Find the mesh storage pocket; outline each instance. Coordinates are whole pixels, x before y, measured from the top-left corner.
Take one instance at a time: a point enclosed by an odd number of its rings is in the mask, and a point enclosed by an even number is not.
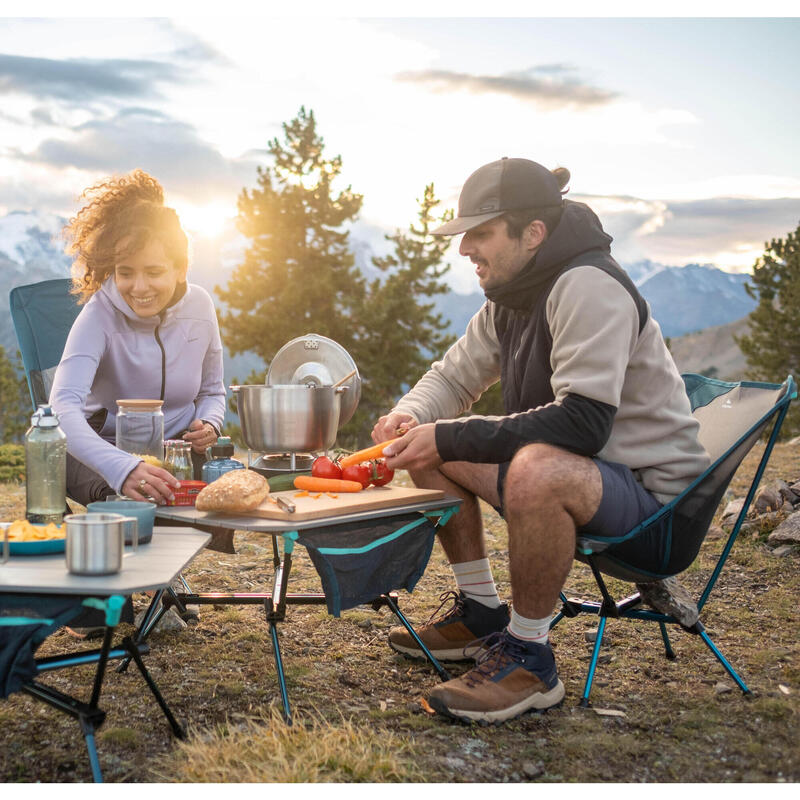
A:
[[[382,594],[395,589],[412,591],[425,569],[431,553],[435,536],[435,525],[422,514],[414,513],[389,518],[381,521],[368,520],[348,525],[331,526],[301,532],[297,541],[306,548],[321,579],[329,613],[338,617],[342,611],[376,599]]]

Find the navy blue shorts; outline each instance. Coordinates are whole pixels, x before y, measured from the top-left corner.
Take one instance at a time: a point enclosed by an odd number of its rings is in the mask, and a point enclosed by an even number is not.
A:
[[[600,471],[603,485],[602,499],[596,513],[587,524],[578,529],[577,535],[584,533],[594,538],[614,538],[623,535],[661,508],[662,504],[638,482],[630,469],[625,465],[593,458],[594,462]],[[630,540],[610,547],[602,552],[615,560],[640,570],[653,573],[661,573],[670,559],[670,538],[665,521]],[[499,465],[497,487],[502,504],[504,482],[510,461]],[[502,508],[497,510],[502,516]]]

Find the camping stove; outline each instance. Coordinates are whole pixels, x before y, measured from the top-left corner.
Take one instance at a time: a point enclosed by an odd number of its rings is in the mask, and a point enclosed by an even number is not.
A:
[[[310,472],[315,456],[307,453],[262,454],[248,449],[248,467],[268,479],[274,477],[300,472]]]

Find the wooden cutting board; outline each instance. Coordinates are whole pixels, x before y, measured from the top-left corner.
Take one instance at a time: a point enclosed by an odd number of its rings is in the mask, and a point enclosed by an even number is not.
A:
[[[378,487],[374,486],[359,492],[351,493],[340,493],[334,498],[323,493],[318,499],[311,496],[295,497],[297,490],[287,490],[271,493],[270,498],[282,497],[294,503],[297,510],[292,513],[283,510],[270,500],[266,500],[257,508],[241,515],[283,521],[291,519],[300,521],[388,508],[441,499],[444,495],[444,491],[391,486]]]

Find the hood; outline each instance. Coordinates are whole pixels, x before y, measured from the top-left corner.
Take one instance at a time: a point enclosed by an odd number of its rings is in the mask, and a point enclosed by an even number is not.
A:
[[[562,267],[583,253],[598,250],[609,254],[612,237],[604,231],[597,215],[585,204],[573,201],[564,201],[564,209],[559,224],[539,248],[533,257],[514,278],[502,286],[487,290],[485,294],[488,299],[499,305],[518,310],[530,308],[536,298]]]
[[[173,296],[168,306],[157,315],[152,317],[142,317],[135,313],[120,294],[112,274],[103,282],[99,291],[111,304],[116,310],[123,314],[135,327],[155,329],[158,325],[167,323],[172,319],[177,311],[185,302],[190,289],[186,281],[178,283]]]

